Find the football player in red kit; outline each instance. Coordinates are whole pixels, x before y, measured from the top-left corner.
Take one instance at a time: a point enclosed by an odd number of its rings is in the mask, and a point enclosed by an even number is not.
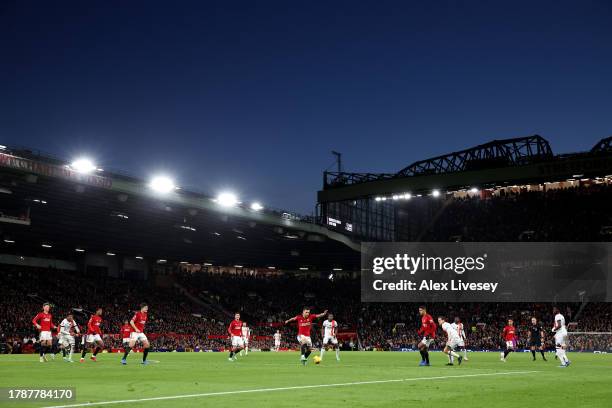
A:
[[[422,340],[418,344],[419,351],[422,359],[418,366],[428,366],[430,365],[428,349],[433,342],[435,338],[436,334],[437,326],[432,317],[428,314],[425,306],[419,306],[419,314],[421,317],[421,326],[419,330],[418,329],[418,334],[423,336]]]
[[[83,348],[82,354],[80,360],[81,363],[85,361],[85,357],[88,348],[94,348],[93,355],[89,358],[96,363],[97,359],[97,355],[104,347],[104,343],[101,336],[102,334],[100,326],[103,320],[102,315],[103,311],[102,308],[98,308],[95,314],[91,315],[91,316],[87,324],[87,330],[86,343]]]
[[[130,342],[126,348],[125,346],[124,355],[121,361],[123,365],[127,365],[127,357],[131,349],[139,342],[143,345],[143,355],[142,364],[147,366],[148,362],[147,359],[150,347],[150,344],[144,332],[145,326],[148,319],[148,306],[145,302],[140,305],[140,310],[136,312],[129,323],[132,329],[133,329],[130,335]]]
[[[502,336],[505,342],[505,347],[506,347],[505,351],[501,353],[501,361],[506,362],[507,357],[510,352],[514,351],[515,346],[515,342],[517,338],[516,333],[516,329],[514,326],[512,319],[508,319],[507,324],[503,329]]]
[[[285,325],[293,321],[297,321],[298,333],[297,338],[301,348],[301,363],[305,365],[308,357],[311,353],[312,344],[311,335],[312,322],[317,319],[327,314],[327,310],[319,314],[310,314],[310,308],[305,307],[301,315],[298,315],[285,321]]]
[[[50,303],[43,303],[42,312],[38,313],[32,320],[33,325],[39,330],[40,334],[39,340],[40,342],[40,362],[47,362],[45,354],[51,351],[52,341],[52,329],[56,328],[52,320],[52,316],[50,312]]]

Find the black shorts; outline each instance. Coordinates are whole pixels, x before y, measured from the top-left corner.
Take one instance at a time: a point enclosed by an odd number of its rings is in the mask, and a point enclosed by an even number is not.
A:
[[[541,347],[542,345],[542,343],[541,339],[533,339],[529,341],[529,346],[532,347]]]

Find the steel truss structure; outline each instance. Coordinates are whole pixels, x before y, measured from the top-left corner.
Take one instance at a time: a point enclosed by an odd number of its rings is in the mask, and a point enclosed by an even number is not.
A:
[[[539,135],[493,141],[464,150],[415,162],[396,173],[368,173],[324,172],[324,188],[330,188],[373,181],[386,179],[458,172],[470,170],[482,170],[499,167],[517,166],[535,163],[553,158],[552,150],[548,141]]]

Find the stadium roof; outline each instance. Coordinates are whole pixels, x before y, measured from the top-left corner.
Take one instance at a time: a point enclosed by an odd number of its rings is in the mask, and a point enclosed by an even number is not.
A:
[[[493,141],[482,145],[416,162],[395,173],[374,173],[324,172],[324,187],[318,194],[319,203],[351,200],[381,195],[412,193],[427,193],[435,189],[459,189],[475,187],[483,188],[509,184],[534,183],[563,180],[577,175],[586,176],[602,176],[612,174],[612,137],[602,139],[588,152],[554,155],[548,141],[539,135]]]
[[[329,230],[297,215],[276,210],[251,209],[250,205],[244,204],[221,206],[213,197],[182,189],[174,189],[164,194],[154,191],[144,180],[121,174],[104,171],[79,172],[67,162],[21,149],[4,148],[0,153],[0,209],[2,213],[0,227],[3,238],[3,250],[30,254],[34,251],[57,256],[74,256],[76,248],[94,252],[199,263],[208,262],[218,265],[241,265],[252,267],[274,266],[278,268],[295,269],[302,267],[326,270],[334,267],[356,269],[359,261],[357,244],[344,235]]]

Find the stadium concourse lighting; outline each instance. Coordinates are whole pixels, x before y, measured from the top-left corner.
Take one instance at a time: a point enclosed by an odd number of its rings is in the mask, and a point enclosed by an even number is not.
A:
[[[76,248],[75,251],[78,252],[85,252],[85,250],[81,248]]]
[[[15,241],[11,239],[7,239],[9,238],[3,240],[5,241],[3,242],[8,243],[15,243]]]
[[[139,260],[143,260],[144,258],[141,256],[135,256],[135,258]]]
[[[306,271],[310,269],[307,267],[300,267],[299,270]]]
[[[479,191],[479,189],[475,187],[474,187],[470,189],[470,192],[474,194],[478,193]]]
[[[253,211],[258,211],[263,210],[264,207],[258,202],[253,202],[250,207]]]
[[[433,190],[432,192],[432,196],[435,197],[439,197],[440,195],[440,191],[436,189],[437,190]]]
[[[116,254],[112,252],[107,252],[106,255],[109,256],[115,256]]]
[[[333,268],[333,271],[342,271],[342,268]]]
[[[163,194],[168,193],[176,189],[176,187],[173,180],[166,176],[156,176],[152,178],[152,179],[149,185],[150,188],[155,191]]]
[[[52,245],[48,244],[42,244],[41,246],[44,248],[52,248]]]
[[[217,197],[217,203],[222,206],[225,207],[232,207],[238,204],[238,200],[235,194],[234,194],[230,192],[222,192],[224,193],[220,193]]]
[[[79,158],[71,163],[70,167],[76,171],[85,174],[90,173],[97,169],[97,168],[94,163],[90,159],[86,158]]]

